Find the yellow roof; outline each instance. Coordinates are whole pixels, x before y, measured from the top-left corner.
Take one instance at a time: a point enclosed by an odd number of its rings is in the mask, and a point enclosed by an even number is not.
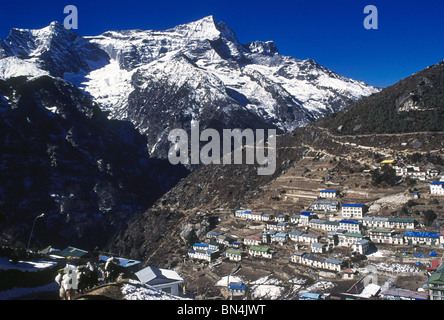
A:
[[[396,162],[394,161],[396,160],[385,160],[381,162],[381,164],[392,163]]]

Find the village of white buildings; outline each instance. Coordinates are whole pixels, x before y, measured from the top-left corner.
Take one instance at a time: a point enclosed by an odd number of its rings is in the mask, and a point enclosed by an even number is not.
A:
[[[319,191],[318,198],[303,212],[274,215],[270,213],[242,208],[231,213],[235,219],[251,225],[256,225],[257,234],[242,236],[215,229],[207,233],[205,239],[192,245],[187,255],[191,259],[204,261],[213,266],[224,260],[240,263],[244,260],[259,259],[271,260],[280,255],[280,247],[292,251],[288,258],[289,263],[344,277],[352,277],[356,272],[351,261],[358,261],[366,255],[388,245],[392,248],[411,248],[404,251],[406,257],[410,256],[412,261],[420,261],[414,258],[424,258],[424,254],[414,254],[418,247],[429,251],[430,256],[426,263],[429,276],[428,283],[414,291],[400,288],[379,292],[379,296],[388,299],[417,300],[417,299],[444,300],[444,267],[442,263],[442,254],[444,246],[444,231],[434,232],[426,232],[422,223],[414,218],[373,216],[367,205],[362,203],[342,203],[341,190],[324,189]],[[384,160],[381,165],[388,165],[395,169],[398,176],[430,181],[428,197],[444,200],[444,178],[438,170],[425,169],[397,165],[395,160]],[[299,299],[319,299],[321,295],[307,293]],[[334,254],[336,248],[348,249],[349,255]],[[240,283],[235,283],[238,292],[247,289]],[[412,197],[417,199],[421,196],[415,191]]]

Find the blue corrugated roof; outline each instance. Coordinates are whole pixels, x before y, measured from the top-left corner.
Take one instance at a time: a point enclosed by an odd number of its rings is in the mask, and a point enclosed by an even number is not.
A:
[[[419,237],[437,238],[439,238],[439,233],[423,232],[410,231],[406,231],[404,234],[404,236]]]
[[[344,262],[341,261],[336,259],[330,258],[328,258],[324,261],[327,263],[335,264],[340,265]]]
[[[325,189],[326,190],[321,190],[320,192],[335,193],[337,192],[337,190]]]
[[[203,243],[195,243],[194,242],[193,247],[207,247],[210,245]]]
[[[354,220],[344,220],[346,219],[342,220],[341,219],[340,223],[348,223],[355,224],[359,224],[359,222]]]
[[[176,272],[172,270],[164,269],[153,267],[147,267],[143,269],[135,273],[135,274],[140,281],[145,284],[145,283],[153,286],[172,283],[177,282],[183,282],[182,277]]]
[[[230,283],[229,285],[229,289],[232,290],[245,290],[246,288],[246,286],[241,283]]]
[[[345,203],[341,206],[346,207],[362,207],[365,205],[361,204],[355,204]]]
[[[305,292],[300,295],[300,299],[311,299],[318,300],[320,298],[320,294],[316,293],[309,292]]]
[[[443,185],[444,187],[444,182],[442,181],[434,181],[429,184],[434,185]]]
[[[313,214],[313,212],[301,212],[301,215],[309,216]]]

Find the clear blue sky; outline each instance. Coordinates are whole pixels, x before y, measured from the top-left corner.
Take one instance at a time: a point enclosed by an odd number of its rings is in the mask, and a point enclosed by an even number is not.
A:
[[[63,9],[66,5],[72,4],[77,6],[79,13],[79,26],[78,33],[84,35],[96,35],[109,30],[138,29],[164,29],[212,15],[219,21],[223,21],[233,29],[242,43],[257,40],[274,40],[281,54],[288,55],[301,59],[311,58],[326,67],[342,75],[364,81],[370,84],[382,87],[390,85],[430,65],[435,64],[444,59],[444,0],[407,0],[403,1],[387,0],[284,0],[257,1],[229,0],[214,1],[172,0],[158,1],[110,0],[64,0],[40,1],[20,0],[0,3],[0,38],[4,39],[12,28],[41,28],[55,20],[63,22],[64,18]],[[378,30],[366,30],[362,24],[366,16],[363,12],[365,5],[375,5],[378,9]]]

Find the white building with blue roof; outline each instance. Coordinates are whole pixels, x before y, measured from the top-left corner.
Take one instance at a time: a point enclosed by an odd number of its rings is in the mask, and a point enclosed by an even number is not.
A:
[[[209,244],[205,243],[194,243],[192,247],[195,250],[208,250],[209,248]]]
[[[339,202],[335,200],[317,200],[309,206],[310,211],[311,210],[318,211],[330,212],[334,212],[338,211],[339,207]]]
[[[305,211],[300,213],[299,222],[300,225],[309,225],[309,221],[314,218],[317,218],[317,215],[313,212],[312,212]]]
[[[366,239],[362,239],[352,244],[352,250],[353,252],[357,252],[362,255],[365,255],[370,248],[370,241]]]
[[[163,291],[175,295],[179,295],[182,289],[184,284],[184,280],[177,272],[172,270],[153,267],[147,267],[135,273],[136,276],[142,284],[146,284]]]
[[[357,219],[362,219],[365,213],[366,209],[365,205],[363,204],[358,204],[344,203],[342,206],[342,217],[348,219],[352,218]]]
[[[440,234],[438,233],[427,232],[411,231],[407,231],[405,232],[404,233],[404,243],[407,245],[418,245],[439,246],[440,244]]]
[[[289,238],[293,241],[297,242],[301,241],[298,239],[300,239],[299,237],[304,233],[300,231],[297,231],[293,230],[288,233]]]
[[[334,271],[340,272],[345,267],[345,263],[344,261],[331,258],[326,258],[324,262],[324,267],[329,270]]]
[[[246,293],[246,289],[247,289],[246,285],[240,282],[230,282],[228,286],[228,288],[232,296],[244,296]]]
[[[434,181],[430,183],[430,193],[434,195],[444,195],[444,181]]]
[[[333,271],[339,272],[343,269],[345,265],[344,261],[338,260],[331,258],[325,258],[321,256],[314,254],[309,254],[305,252],[299,251],[295,251],[290,257],[290,261],[294,263],[305,265],[311,267]]]
[[[355,220],[345,219],[339,221],[339,229],[341,229],[345,230],[349,232],[356,233],[360,233],[361,231],[361,223]]]
[[[306,292],[304,292],[299,295],[299,300],[321,300],[322,298],[322,294],[318,293]]]
[[[318,242],[314,243],[311,243],[311,252],[314,253],[321,253],[321,254],[326,252],[327,246],[326,244]]]

